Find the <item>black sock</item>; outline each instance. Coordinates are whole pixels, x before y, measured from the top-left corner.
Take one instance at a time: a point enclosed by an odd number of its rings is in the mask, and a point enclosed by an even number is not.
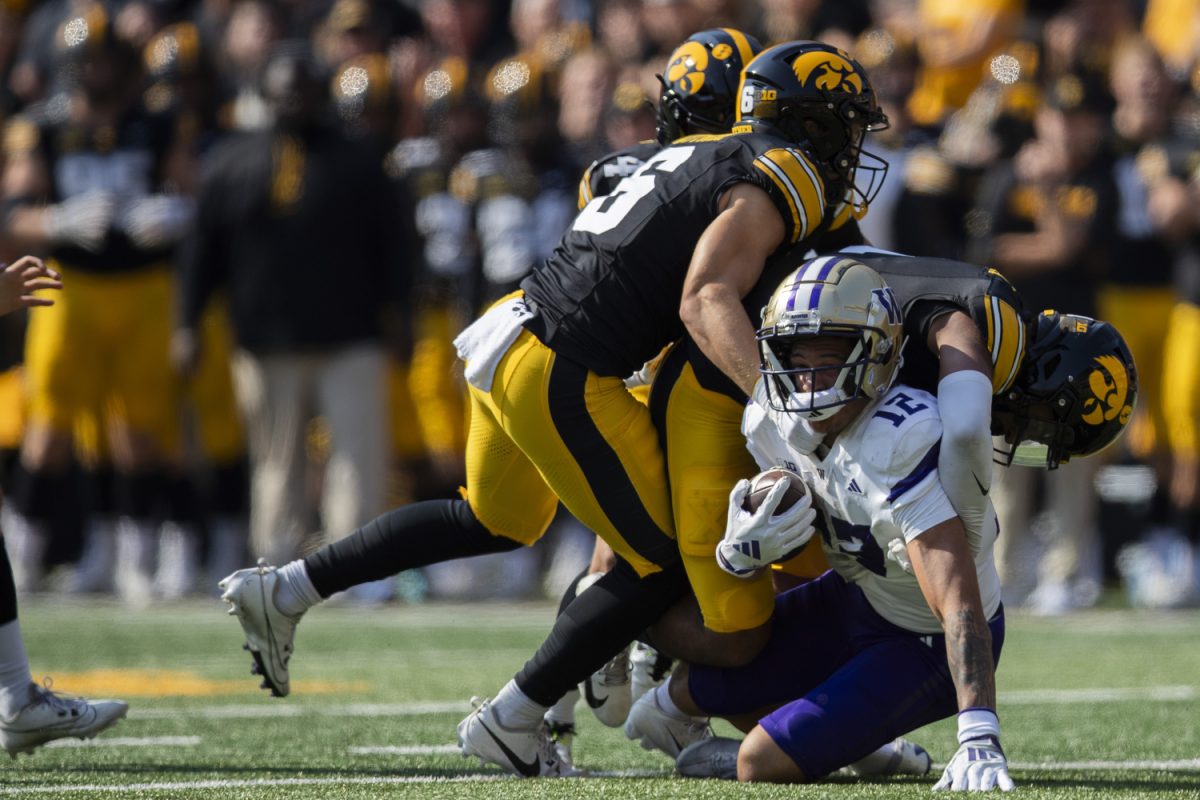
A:
[[[327,545],[305,558],[306,572],[322,599],[356,585],[389,577],[405,570],[464,557],[514,550],[522,545],[517,541],[493,534],[476,518],[467,501],[457,499],[425,501],[411,504],[384,514],[342,539]]]
[[[548,637],[515,678],[518,687],[535,702],[548,707],[603,665],[628,644],[639,636],[687,591],[689,585],[683,566],[679,563],[641,579],[626,561],[619,559],[617,566],[576,598],[559,614]]]
[[[2,533],[0,533],[0,625],[4,625],[17,619],[17,597],[14,579]]]

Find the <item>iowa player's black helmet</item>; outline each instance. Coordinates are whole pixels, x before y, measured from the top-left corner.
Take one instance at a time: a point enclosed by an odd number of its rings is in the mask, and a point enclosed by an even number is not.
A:
[[[886,129],[890,123],[880,108],[864,68],[845,52],[831,45],[814,41],[792,41],[769,48],[758,55],[745,68],[739,92],[737,130],[769,130],[802,147],[827,171],[826,180],[840,185],[854,204],[864,206],[878,193],[887,171],[887,163],[861,149],[865,132]],[[866,178],[866,186],[859,186],[859,178]],[[831,192],[829,196],[841,198],[841,194]]]
[[[1046,311],[1031,325],[1032,342],[1027,349],[1025,364],[1011,389],[993,400],[993,433],[1004,438],[1005,444],[998,450],[1001,463],[1054,468],[1072,458],[1092,455],[1114,442],[1124,430],[1136,405],[1138,386],[1136,369],[1130,350],[1113,325],[1086,317]]]
[[[696,133],[727,133],[735,121],[737,93],[743,68],[763,49],[757,39],[733,28],[715,28],[693,34],[671,54],[664,75],[658,76],[663,88],[659,104],[656,132],[659,143],[665,145],[683,136]]]

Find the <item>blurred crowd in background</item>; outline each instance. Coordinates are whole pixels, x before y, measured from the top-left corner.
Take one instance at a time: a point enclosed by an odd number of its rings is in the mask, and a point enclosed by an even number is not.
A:
[[[1197,452],[1200,392],[1200,0],[125,0],[7,0],[0,8],[0,112],[3,116],[1,253],[7,262],[28,251],[46,257],[65,277],[58,305],[4,321],[0,344],[0,449],[4,450],[4,535],[21,590],[117,593],[133,604],[213,591],[217,579],[261,556],[280,564],[406,500],[452,495],[463,480],[464,407],[452,336],[551,252],[577,209],[579,177],[595,158],[654,136],[660,74],[675,47],[702,28],[734,26],[768,43],[812,37],[843,47],[866,67],[892,127],[869,137],[866,148],[890,162],[890,174],[861,226],[872,244],[906,253],[964,259],[1000,269],[1031,306],[1094,315],[1117,325],[1136,357],[1141,393],[1131,432],[1106,453],[1048,473],[1017,467],[1003,471],[995,492],[1003,526],[998,551],[1008,604],[1056,614],[1095,604],[1106,587],[1122,586],[1133,605],[1172,607],[1200,602]],[[361,590],[358,601],[554,593],[587,562],[591,539],[567,518],[532,550],[440,566]]]

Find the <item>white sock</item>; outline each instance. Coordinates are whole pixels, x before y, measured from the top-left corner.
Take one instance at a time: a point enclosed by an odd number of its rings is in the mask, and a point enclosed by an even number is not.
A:
[[[114,585],[117,560],[117,521],[109,515],[93,514],[85,530],[84,547],[69,588],[74,592],[111,592]]]
[[[24,647],[18,620],[14,619],[10,622],[0,626],[0,719],[10,719],[30,702],[30,687],[33,682],[27,657]]]
[[[134,605],[143,605],[149,602],[152,595],[154,574],[158,555],[158,527],[156,523],[146,519],[122,517],[117,524],[117,589],[123,600]]]
[[[541,723],[549,707],[538,704],[523,693],[517,686],[514,680],[510,680],[490,703],[498,720],[503,727],[511,729],[536,729]]]
[[[560,725],[575,725],[575,708],[581,693],[575,688],[566,693],[559,701],[546,712],[545,719],[549,722],[553,722]]]
[[[4,544],[7,548],[13,573],[13,579],[18,593],[40,589],[42,574],[42,558],[48,543],[48,537],[45,524],[41,521],[24,516],[9,503],[0,510],[2,521],[2,529],[5,533]]]
[[[290,617],[298,617],[314,606],[320,603],[322,599],[307,574],[303,560],[298,559],[290,562],[277,570],[279,580],[276,586],[274,602],[280,612]]]
[[[662,711],[666,713],[666,715],[681,721],[693,721],[704,717],[696,718],[680,710],[670,697],[669,688],[672,680],[669,677],[668,680],[653,690],[657,702]]]

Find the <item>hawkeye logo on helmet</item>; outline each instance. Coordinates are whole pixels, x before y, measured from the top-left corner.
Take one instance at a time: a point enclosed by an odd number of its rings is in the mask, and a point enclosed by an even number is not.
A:
[[[1128,373],[1120,359],[1110,354],[1094,358],[1098,366],[1088,375],[1088,386],[1094,396],[1084,400],[1084,413],[1081,418],[1085,424],[1096,426],[1117,418],[1121,426],[1127,423],[1133,409],[1131,404],[1126,404],[1129,387]]]
[[[794,74],[802,86],[827,91],[838,91],[858,94],[863,91],[862,79],[849,61],[841,55],[824,51],[802,53],[792,64]]]
[[[688,41],[676,49],[668,66],[666,76],[667,81],[676,91],[686,95],[691,95],[697,92],[703,87],[709,60],[709,51],[701,42]]]

